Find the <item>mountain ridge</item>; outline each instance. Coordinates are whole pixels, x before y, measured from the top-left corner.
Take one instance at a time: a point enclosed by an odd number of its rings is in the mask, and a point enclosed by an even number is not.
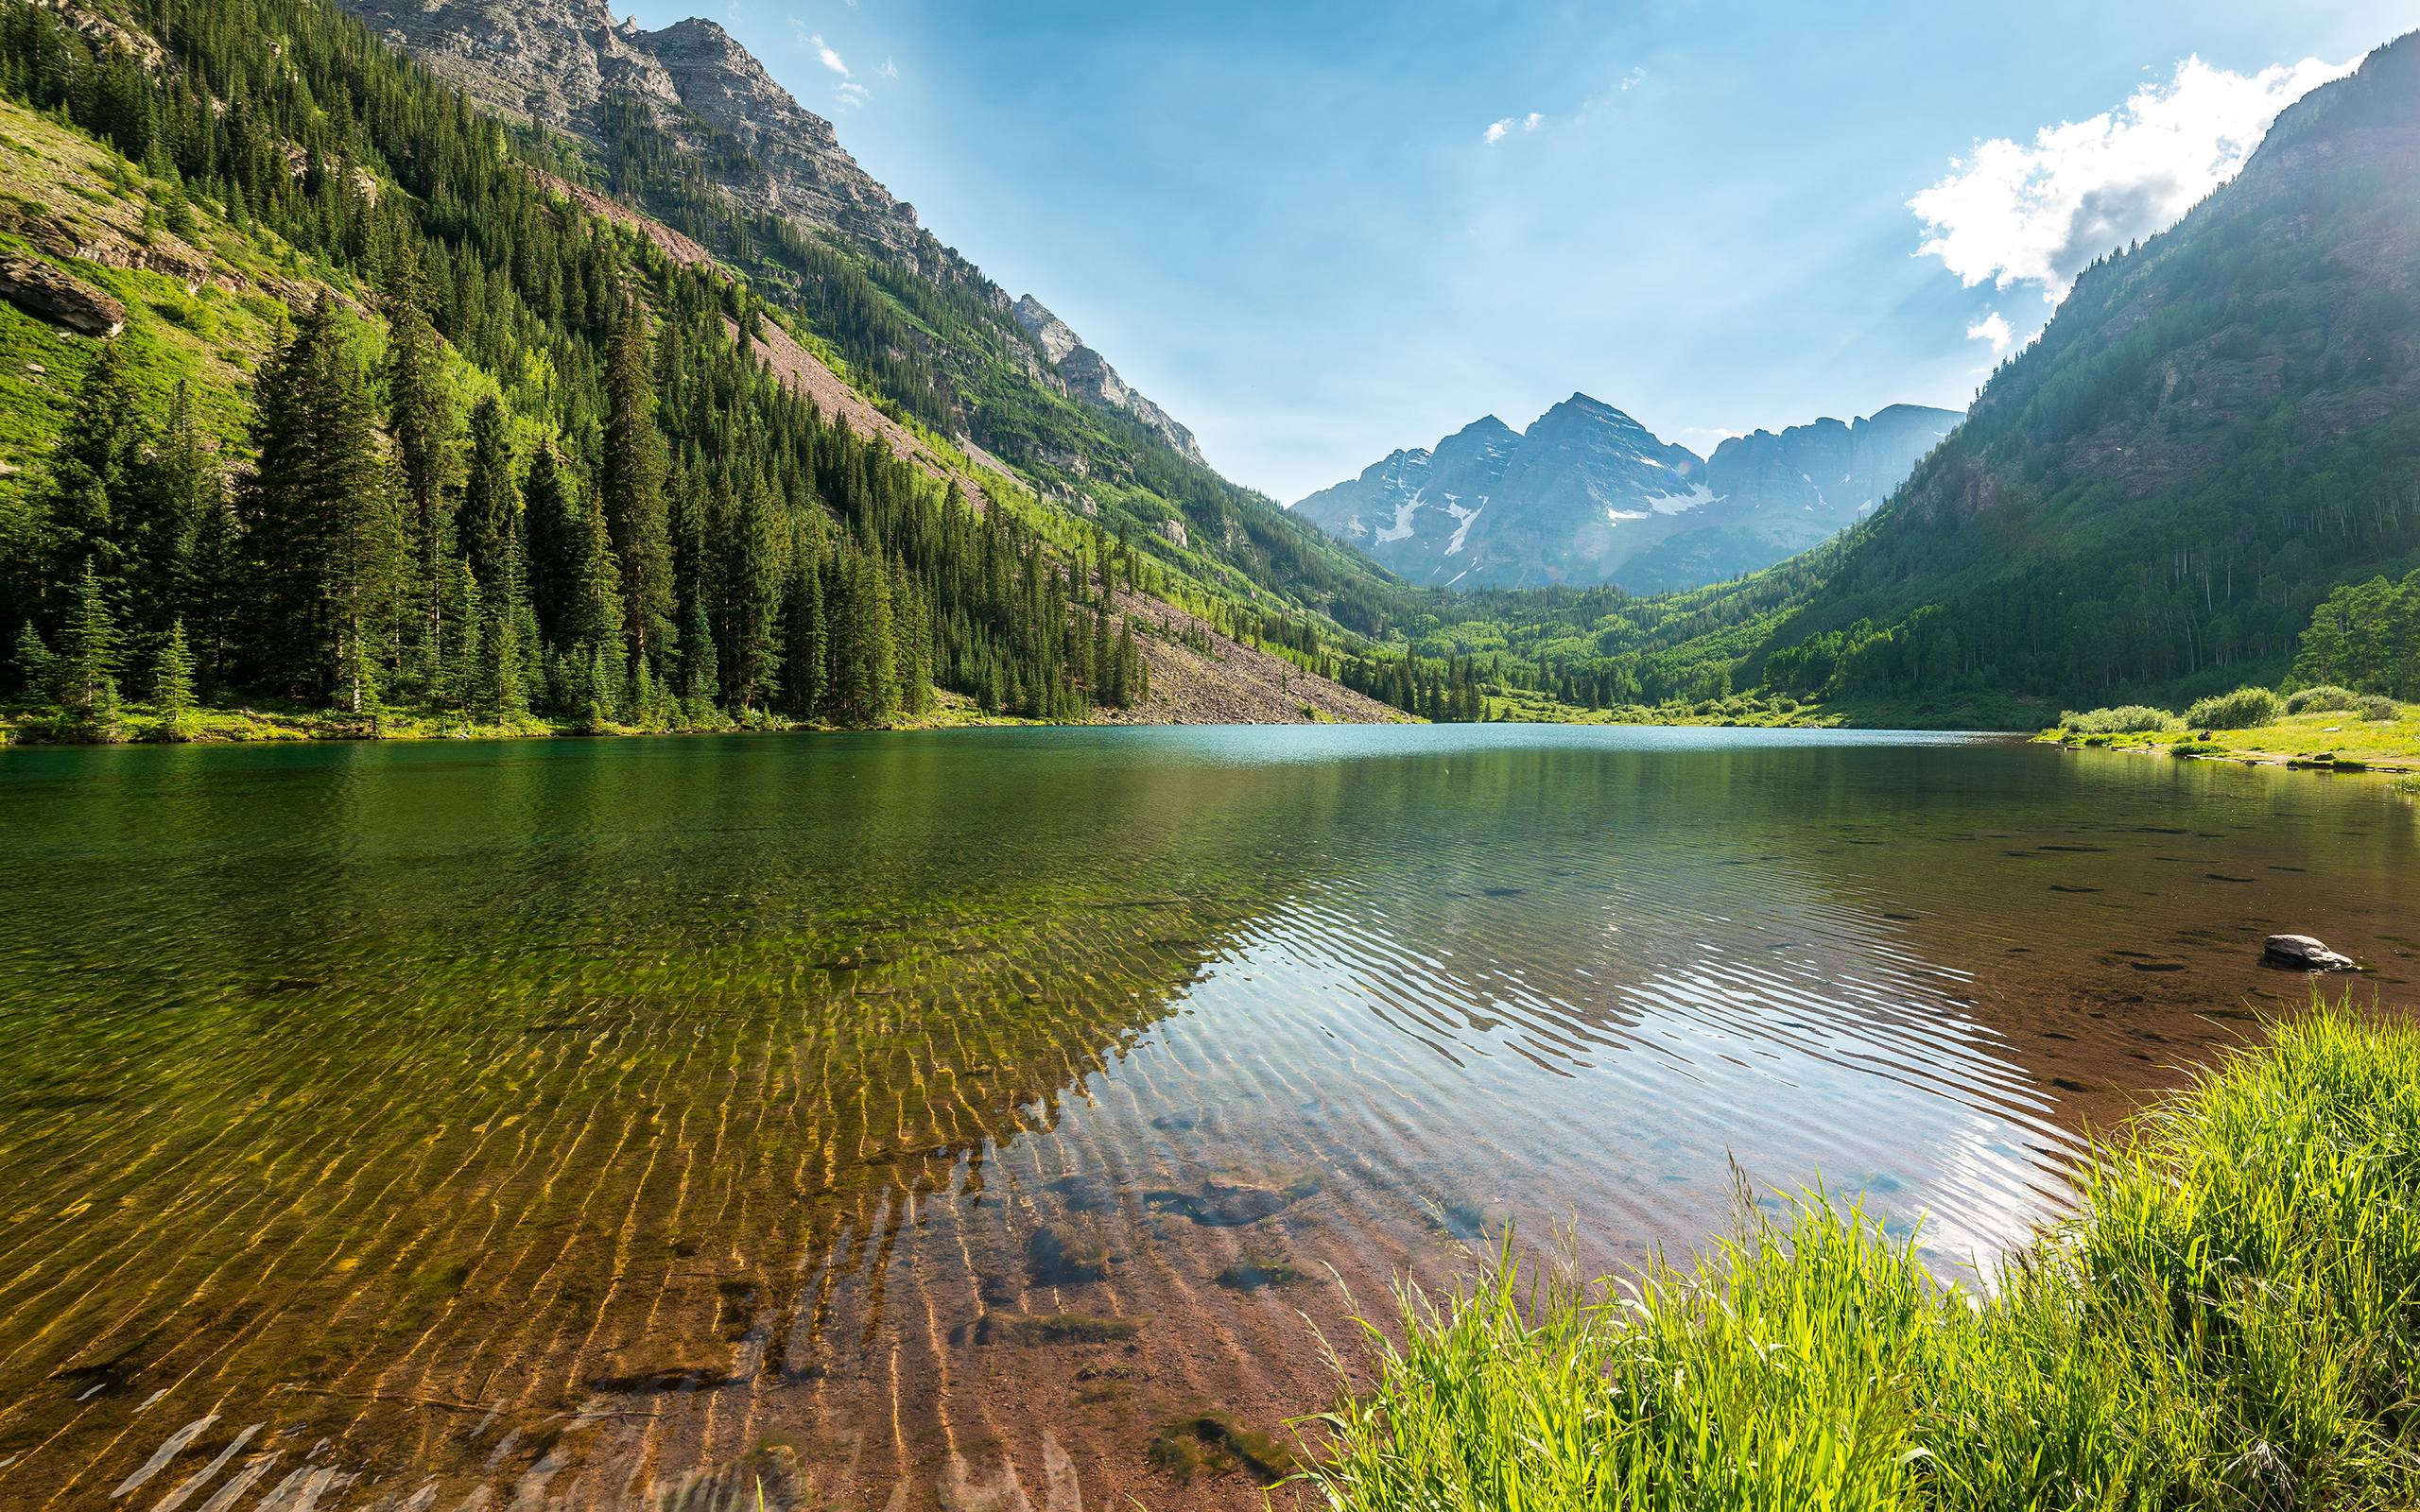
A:
[[[1577,391],[1521,432],[1488,415],[1428,449],[1400,449],[1354,478],[1297,501],[1294,511],[1415,583],[1458,587],[1617,586],[1640,593],[1693,587],[1763,567],[1821,541],[1868,513],[1959,418],[1954,412],[1899,404],[1848,423],[1830,419],[1726,440],[1710,459],[1658,438],[1624,411]],[[1828,497],[1817,469],[1841,497]]]

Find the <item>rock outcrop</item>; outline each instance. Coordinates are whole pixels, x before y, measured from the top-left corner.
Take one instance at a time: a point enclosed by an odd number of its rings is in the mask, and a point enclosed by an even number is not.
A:
[[[1134,417],[1176,451],[1198,462],[1203,458],[1193,434],[1143,394],[1128,385],[1103,356],[1084,343],[1063,321],[1029,294],[1017,300],[1012,313],[1071,396],[1098,409]]]
[[[1005,313],[1007,295],[919,224],[913,206],[895,198],[841,147],[831,122],[804,109],[718,23],[695,17],[653,32],[614,17],[608,0],[340,0],[374,31],[416,56],[483,108],[605,147],[619,112],[636,111],[645,126],[677,152],[713,164],[716,181],[742,206],[796,219],[835,240],[904,265],[928,279],[968,286]]]
[[[112,338],[124,329],[126,310],[118,300],[37,258],[11,252],[0,252],[0,298],[27,315],[81,335]]]

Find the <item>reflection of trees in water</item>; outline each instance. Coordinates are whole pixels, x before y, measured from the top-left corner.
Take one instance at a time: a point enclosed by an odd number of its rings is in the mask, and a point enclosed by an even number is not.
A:
[[[1214,771],[1106,772],[1082,784],[986,790],[982,772],[931,752],[867,747],[818,787],[771,744],[697,761],[581,763],[575,777],[523,761],[382,774],[364,761],[275,787],[157,794],[147,840],[100,784],[60,796],[62,808],[94,810],[135,875],[11,900],[40,947],[0,1006],[25,1051],[0,1072],[0,1156],[20,1214],[0,1228],[0,1481],[108,1485],[144,1460],[182,1406],[226,1400],[204,1449],[242,1426],[338,1436],[327,1466],[403,1466],[465,1484],[600,1452],[592,1491],[668,1453],[735,1453],[756,1392],[816,1389],[835,1291],[852,1269],[868,1281],[856,1339],[883,1324],[891,1257],[937,1193],[980,1200],[986,1154],[999,1141],[1050,1126],[1062,1102],[1165,1010],[1240,922],[1297,885],[1283,869],[1293,846]],[[158,905],[164,924],[93,958],[95,925]],[[241,899],[223,913],[163,896],[197,872]],[[41,840],[75,853],[96,816],[50,816]],[[506,1456],[486,1408],[523,1430]]]
[[[147,1496],[263,1422],[219,1473],[381,1470],[380,1489],[528,1483],[535,1499],[596,1505],[705,1465],[736,1474],[769,1434],[796,1441],[771,1484],[804,1464],[858,1487],[1017,1456],[1036,1488],[1053,1474],[1040,1429],[1087,1430],[1066,1363],[998,1318],[1140,1308],[1171,1320],[1141,1337],[1151,1360],[1193,1329],[1233,1380],[1300,1332],[1285,1296],[1246,1309],[1210,1278],[1338,1256],[1392,1264],[1382,1234],[1461,1173],[1479,1198],[1506,1170],[1663,1233],[1684,1231],[1728,1151],[1822,1152],[1827,1177],[1893,1141],[1939,1143],[1937,1186],[1982,1208],[2008,1195],[2006,1134],[2040,1111],[2030,1078],[1964,1011],[1976,940],[2031,926],[2048,895],[2009,832],[2164,814],[2166,767],[2083,799],[2005,756],[1831,748],[1621,751],[1553,744],[1395,754],[1238,765],[1183,737],[993,736],[284,752],[115,752],[112,780],[41,791],[0,832],[15,971],[0,988],[0,1177],[19,1197],[0,1223],[0,1501],[36,1481],[70,1501],[116,1485],[182,1425],[219,1410]],[[2148,880],[2168,834],[2059,862]],[[1212,1153],[1257,1163],[1205,1175]]]

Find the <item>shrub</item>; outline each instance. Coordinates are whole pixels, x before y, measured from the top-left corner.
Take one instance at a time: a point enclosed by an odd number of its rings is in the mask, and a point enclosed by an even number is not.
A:
[[[2120,706],[2097,709],[2085,713],[2066,712],[2062,714],[2060,723],[2063,729],[2085,735],[2106,735],[2163,731],[2178,727],[2177,716],[2164,710],[2147,706]]]
[[[2394,699],[2378,696],[2369,696],[2360,698],[2355,707],[2362,720],[2376,722],[2391,721],[2398,717],[2400,709]]]
[[[2243,730],[2272,724],[2283,714],[2284,701],[2274,693],[2264,688],[2245,687],[2227,694],[2203,699],[2190,706],[2185,716],[2186,723],[2196,730]]]
[[[2331,684],[2323,684],[2296,691],[2287,698],[2285,708],[2287,714],[2298,714],[2308,712],[2330,712],[2351,710],[2357,706],[2358,696],[2350,690]]]

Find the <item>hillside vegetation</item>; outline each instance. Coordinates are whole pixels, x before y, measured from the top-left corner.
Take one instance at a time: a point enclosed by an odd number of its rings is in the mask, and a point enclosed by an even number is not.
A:
[[[1001,487],[984,506],[818,407],[763,358],[792,316],[718,266],[669,256],[663,236],[597,215],[519,154],[505,130],[324,6],[299,0],[54,13],[15,0],[0,8],[0,131],[19,174],[0,228],[16,291],[0,317],[0,383],[12,390],[0,453],[0,623],[9,627],[6,685],[40,710],[25,732],[105,738],[124,731],[124,698],[158,705],[147,729],[190,730],[182,712],[214,698],[336,711],[356,733],[431,713],[487,727],[663,728],[807,720],[863,725],[927,714],[938,694],[974,711],[1064,720],[1148,700],[1151,638],[1197,632],[1198,621],[1120,611],[1121,593],[1217,605],[1219,589],[1137,542]],[[98,313],[87,335],[24,294],[37,275]]]

